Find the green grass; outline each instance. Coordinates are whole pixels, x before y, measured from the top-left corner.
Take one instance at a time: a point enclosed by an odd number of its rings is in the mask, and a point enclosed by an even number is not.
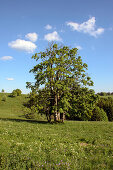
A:
[[[50,124],[45,121],[31,120],[26,120],[21,118],[22,112],[22,104],[24,100],[26,100],[25,96],[14,98],[9,98],[8,96],[6,103],[0,104],[0,169],[12,169],[21,170],[28,169],[26,170],[47,169],[49,170],[54,169],[60,169],[64,170],[67,169],[77,170],[81,169],[86,170],[101,170],[113,169],[113,122],[87,122],[67,121],[63,124]],[[12,102],[12,107],[10,106]]]
[[[22,116],[23,112],[23,103],[27,101],[27,95],[23,95],[15,97],[10,97],[10,94],[8,93],[0,93],[0,100],[1,98],[0,103],[0,118],[16,118],[20,116]],[[7,98],[5,102],[1,100],[3,99],[2,98],[5,94],[7,97]]]

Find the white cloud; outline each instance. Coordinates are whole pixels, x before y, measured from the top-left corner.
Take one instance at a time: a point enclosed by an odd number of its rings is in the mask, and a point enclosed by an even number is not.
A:
[[[0,58],[0,60],[6,61],[7,60],[12,60],[14,58],[11,56],[4,56]]]
[[[52,26],[48,24],[45,26],[46,31],[47,30],[51,30],[52,28]]]
[[[38,34],[34,32],[35,33],[29,33],[26,35],[25,36],[26,38],[33,42],[36,42],[38,38]]]
[[[10,47],[17,50],[24,51],[29,53],[33,53],[34,51],[37,47],[35,44],[29,41],[27,41],[20,39],[16,39],[18,40],[13,41],[9,43],[8,42],[9,47]]]
[[[9,81],[13,81],[15,79],[13,78],[5,78]]]
[[[77,45],[76,47],[78,50],[82,50],[83,48],[81,46]]]
[[[75,22],[67,22],[67,25],[71,27],[74,32],[75,30],[80,32],[87,33],[92,36],[96,37],[104,32],[104,28],[100,28],[102,27],[96,29],[96,23],[95,25],[96,21],[95,17],[90,18],[88,21],[87,21],[80,24]]]
[[[62,41],[62,40],[59,35],[55,30],[54,32],[46,34],[44,37],[45,40],[50,41]]]

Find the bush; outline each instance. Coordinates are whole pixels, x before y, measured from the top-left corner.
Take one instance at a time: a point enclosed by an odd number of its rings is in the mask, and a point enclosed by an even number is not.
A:
[[[86,88],[79,88],[79,86],[76,90],[75,88],[73,92],[72,90],[72,97],[70,102],[71,104],[71,108],[69,109],[68,116],[66,113],[66,118],[68,119],[75,120],[86,121],[91,119],[93,109],[94,109],[98,99],[98,97],[93,90]]]
[[[20,89],[15,89],[17,90],[13,90],[11,94],[12,97],[20,96],[22,92]]]
[[[93,111],[93,114],[91,118],[92,121],[108,121],[108,118],[106,113],[103,109],[98,107],[97,105]]]
[[[36,108],[34,107],[29,108],[25,107],[23,111],[24,111],[24,114],[25,118],[30,119],[35,119],[36,115]]]
[[[13,92],[11,94],[12,97],[16,97],[17,95],[17,93],[14,89]]]
[[[42,114],[41,114],[38,112],[36,107],[34,106],[33,106],[30,108],[25,107],[23,111],[24,111],[24,117],[27,119],[31,119],[42,120],[46,120],[46,115]]]
[[[22,91],[19,89],[14,90],[16,91],[18,97],[19,96],[22,94]]]
[[[5,101],[7,100],[7,96],[5,94],[2,98],[2,101],[6,102]]]
[[[110,97],[106,98],[100,98],[98,102],[97,106],[103,109],[106,113],[109,121],[113,121],[113,99]]]

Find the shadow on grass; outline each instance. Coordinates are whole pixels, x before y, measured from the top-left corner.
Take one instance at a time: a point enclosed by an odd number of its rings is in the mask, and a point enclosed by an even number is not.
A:
[[[36,124],[51,124],[47,121],[35,120],[24,119],[20,119],[10,118],[0,118],[0,120],[6,121],[19,122],[26,122]]]

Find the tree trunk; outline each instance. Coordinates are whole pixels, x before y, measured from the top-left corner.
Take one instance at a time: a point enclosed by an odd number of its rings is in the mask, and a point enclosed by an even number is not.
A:
[[[57,102],[57,106],[60,98],[59,93],[58,91]],[[60,121],[60,112],[56,113],[58,114],[58,121]]]
[[[65,113],[63,113],[62,122],[64,122],[65,117]]]
[[[58,117],[57,108],[57,95],[55,95],[55,107],[54,120],[55,122],[58,121]]]
[[[65,113],[62,113],[61,116],[61,121],[64,122],[65,117]]]
[[[59,122],[60,120],[60,112],[57,113],[58,119]]]

